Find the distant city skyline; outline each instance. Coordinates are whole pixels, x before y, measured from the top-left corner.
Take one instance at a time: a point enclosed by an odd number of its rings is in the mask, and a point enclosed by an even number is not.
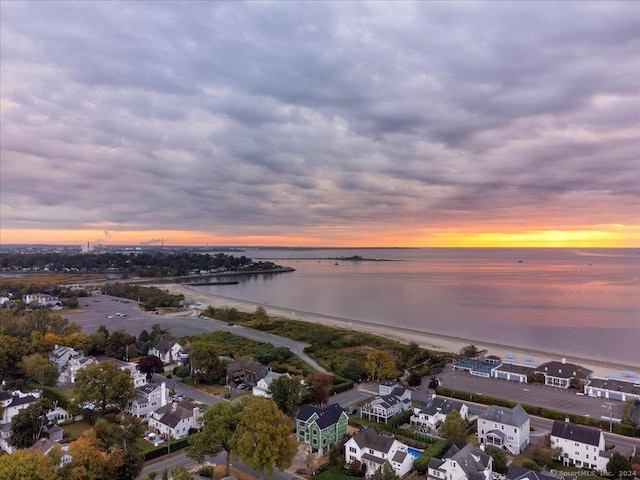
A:
[[[640,247],[640,4],[636,2],[35,2],[0,2],[0,244],[208,245],[346,247]]]

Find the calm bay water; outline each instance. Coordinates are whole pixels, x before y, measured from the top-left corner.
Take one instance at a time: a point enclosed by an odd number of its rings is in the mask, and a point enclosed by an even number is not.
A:
[[[203,291],[248,301],[322,314],[519,347],[552,352],[562,355],[593,358],[640,367],[640,255],[636,249],[349,249],[274,250],[261,249],[242,252],[245,256],[255,259],[273,259],[278,264],[295,268],[295,273],[240,278],[240,285],[197,287]],[[395,261],[351,261],[334,259],[355,255],[368,259],[382,259]]]

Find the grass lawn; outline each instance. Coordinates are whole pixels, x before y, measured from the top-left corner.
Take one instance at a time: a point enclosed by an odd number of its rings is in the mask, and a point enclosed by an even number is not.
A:
[[[80,421],[72,423],[63,425],[62,427],[65,433],[63,441],[65,443],[71,442],[75,440],[85,431],[93,427],[92,425],[85,421]]]
[[[182,383],[183,383],[194,388],[213,395],[222,395],[229,392],[227,387],[225,386],[214,384],[196,383],[193,378],[183,379]]]
[[[347,475],[341,472],[341,468],[337,466],[334,466],[314,477],[315,480],[356,480],[363,477],[356,477]]]

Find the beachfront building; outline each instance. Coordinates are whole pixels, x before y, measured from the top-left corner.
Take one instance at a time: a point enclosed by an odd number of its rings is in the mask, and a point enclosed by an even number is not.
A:
[[[366,416],[369,420],[374,419],[378,422],[383,421],[386,423],[390,417],[404,411],[411,409],[411,391],[406,388],[400,387],[397,382],[389,381],[380,384],[378,396],[369,403],[361,408],[360,414],[361,418]]]
[[[401,477],[408,473],[412,468],[415,457],[409,453],[408,447],[394,438],[393,436],[382,434],[378,434],[373,428],[369,428],[350,439],[345,443],[345,455],[347,463],[359,462],[366,467],[365,477],[370,477],[388,461],[396,474]]]
[[[605,471],[609,460],[609,456],[605,449],[605,439],[600,429],[572,423],[568,421],[554,421],[550,436],[550,441],[552,450],[559,449],[560,453],[558,459],[562,461],[564,466],[573,465],[578,467],[601,471]]]
[[[296,434],[298,441],[306,443],[310,446],[312,452],[317,452],[318,456],[322,456],[332,444],[347,435],[348,427],[348,417],[343,408],[336,404],[321,407],[310,405],[303,405],[295,418],[296,430]]]
[[[613,379],[607,379],[593,378],[584,386],[584,394],[593,397],[625,402],[629,400],[640,400],[640,382],[635,382]]]
[[[261,396],[267,398],[271,398],[272,395],[268,392],[273,381],[283,376],[287,378],[291,378],[288,373],[282,374],[271,371],[269,371],[266,376],[259,380],[256,385],[252,387],[252,392],[254,396]]]
[[[545,385],[568,389],[571,386],[583,387],[593,375],[594,372],[579,365],[566,362],[566,358],[562,358],[562,361],[553,361],[542,364],[535,369],[534,373],[543,375]]]
[[[493,405],[479,416],[477,422],[477,437],[481,445],[494,445],[504,449],[512,454],[517,455],[529,445],[530,435],[530,418],[526,411],[519,405],[511,409],[511,408]]]
[[[494,378],[522,383],[528,383],[528,376],[533,373],[533,367],[525,365],[504,363],[491,371],[491,377]]]
[[[468,420],[468,408],[466,404],[444,397],[437,397],[433,395],[428,402],[419,405],[413,408],[413,414],[410,420],[411,426],[419,431],[428,433],[437,432],[441,424],[445,421],[447,414],[453,411],[457,411],[464,420]]]
[[[484,452],[483,450],[475,447],[469,443],[462,447],[454,443],[441,458],[432,457],[428,463],[426,480],[491,480],[493,472],[492,469],[492,457]]]

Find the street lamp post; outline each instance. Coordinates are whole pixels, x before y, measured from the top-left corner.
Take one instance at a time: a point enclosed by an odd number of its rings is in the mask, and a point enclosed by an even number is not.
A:
[[[606,405],[606,404],[601,406],[604,408],[609,410],[609,419],[610,427],[609,432],[612,433],[612,406],[610,405]]]

